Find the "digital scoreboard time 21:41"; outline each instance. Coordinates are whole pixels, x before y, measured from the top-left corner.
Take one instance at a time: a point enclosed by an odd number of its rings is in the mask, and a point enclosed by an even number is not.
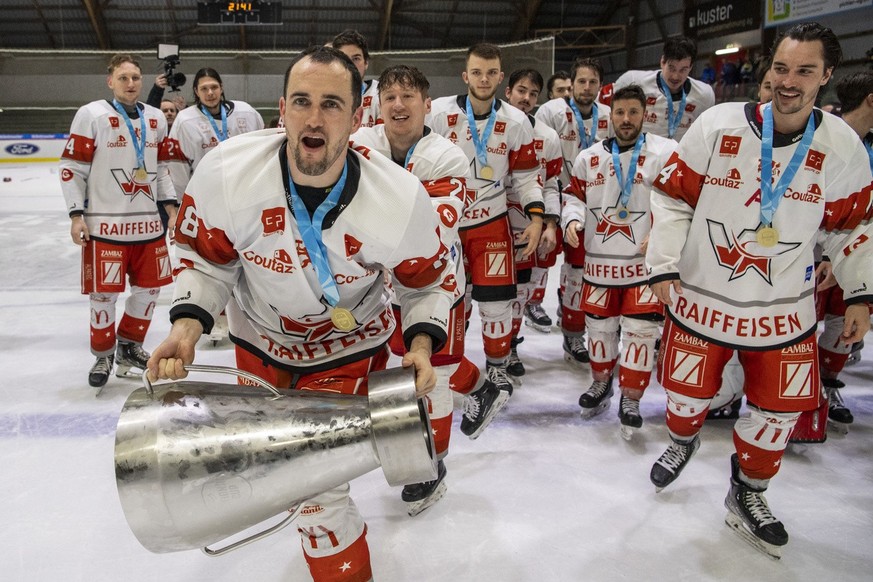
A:
[[[251,0],[247,1],[239,1],[222,0],[218,1],[198,1],[198,24],[205,25],[278,25],[282,23],[282,2],[278,0],[272,1]]]

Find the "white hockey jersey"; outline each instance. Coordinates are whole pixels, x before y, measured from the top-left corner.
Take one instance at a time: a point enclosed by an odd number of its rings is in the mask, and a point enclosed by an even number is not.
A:
[[[428,194],[439,219],[442,242],[450,249],[450,255],[454,262],[454,280],[446,281],[446,286],[455,288],[453,305],[464,296],[465,275],[460,237],[458,231],[460,220],[469,201],[466,189],[466,182],[469,171],[469,163],[463,151],[448,140],[425,127],[425,134],[416,144],[406,166],[407,170],[420,180]],[[351,147],[367,157],[373,151],[392,159],[390,144],[385,132],[385,126],[381,124],[377,126],[359,129],[351,138]]]
[[[563,165],[561,145],[558,135],[551,127],[533,117],[529,116],[534,132],[534,149],[540,162],[540,180],[543,185],[544,211],[544,218],[551,218],[559,223],[561,214],[561,199],[558,181]],[[528,245],[518,242],[519,238],[530,223],[530,218],[526,215],[519,199],[510,186],[507,190],[507,198],[510,223],[516,248]]]
[[[664,137],[668,137],[668,126],[667,99],[660,86],[660,70],[644,71],[633,70],[623,73],[613,85],[613,93],[619,89],[632,84],[640,85],[647,97],[646,110],[643,131]],[[698,80],[689,77],[684,84],[684,90],[686,94],[686,101],[685,110],[673,137],[677,142],[681,140],[693,122],[705,111],[714,105],[715,97],[711,86]],[[678,99],[674,99],[673,107],[675,112],[679,107],[680,103]]]
[[[488,163],[493,173],[492,177],[487,179],[481,176],[482,165],[476,157],[476,150],[469,127],[466,110],[466,94],[433,99],[428,125],[436,132],[461,147],[469,160],[470,174],[466,187],[471,201],[461,222],[461,229],[473,227],[500,218],[507,212],[506,189],[509,184],[518,193],[521,204],[527,214],[543,214],[543,203],[542,186],[539,182],[539,161],[534,150],[533,130],[527,116],[519,110],[499,100],[494,101],[496,118],[493,130],[487,141]],[[485,128],[488,116],[475,120],[480,137]]]
[[[772,226],[778,230],[778,242],[770,248],[758,244],[755,234],[760,223],[761,125],[757,104],[725,103],[706,111],[692,126],[656,180],[651,202],[654,220],[647,253],[651,283],[681,278],[682,295],[673,294],[669,315],[680,327],[721,345],[751,349],[773,349],[793,344],[816,331],[814,249],[819,228],[825,231],[824,252],[830,258],[847,304],[873,301],[873,230],[870,223],[873,180],[865,151],[851,129],[839,119],[814,109],[816,128],[812,144],[774,214]],[[794,153],[801,133],[793,135],[774,134],[773,181],[777,181]]]
[[[378,86],[378,82],[375,78],[363,83],[364,91],[362,94],[362,103],[363,111],[361,127],[372,127],[384,123],[381,116]]]
[[[219,144],[219,138],[212,125],[199,106],[192,105],[179,112],[170,132],[170,173],[178,198],[180,199],[193,172],[205,155]],[[228,101],[223,104],[227,111],[226,116],[228,138],[264,128],[264,123],[260,114],[245,101]],[[220,129],[221,120],[219,115],[214,121]]]
[[[144,117],[146,130],[144,156],[147,179],[139,182],[134,175],[138,162],[130,131],[124,119],[109,100],[97,100],[79,108],[71,125],[70,134],[59,163],[61,188],[70,215],[83,215],[91,237],[95,239],[117,243],[140,243],[160,239],[165,235],[156,204],[176,201],[167,166],[167,129],[166,120],[161,110],[139,102],[136,113],[130,114],[136,138],[140,139],[141,124],[140,116]]]
[[[577,220],[584,226],[585,269],[584,281],[599,287],[628,287],[646,283],[648,279],[644,255],[639,248],[650,232],[651,222],[650,194],[653,182],[678,145],[675,141],[655,135],[646,135],[637,163],[630,197],[626,206],[627,215],[624,219],[619,216],[621,191],[614,167],[612,152],[613,137],[580,152],[572,169],[571,184],[564,199],[562,225],[565,231],[570,221]],[[619,158],[622,165],[622,175],[626,180],[634,146],[620,148]]]
[[[535,117],[556,131],[560,140],[563,157],[563,168],[560,179],[563,189],[570,184],[570,173],[576,158],[583,148],[577,120],[568,98],[556,98],[545,103],[537,111]],[[607,105],[596,103],[597,109],[597,128],[594,142],[598,142],[613,135],[613,130],[610,118],[611,108]],[[593,108],[592,114],[582,119],[583,126],[586,132],[591,136],[593,120]]]
[[[445,342],[448,317],[454,291],[443,286],[454,268],[447,248],[439,239],[439,221],[419,180],[379,154],[368,157],[351,150],[347,153],[348,177],[337,206],[326,215],[322,234],[330,267],[340,295],[339,307],[351,310],[357,325],[350,331],[338,331],[330,321],[331,310],[320,301],[323,292],[286,198],[287,174],[286,134],[280,129],[267,129],[225,141],[202,160],[183,197],[175,245],[181,268],[177,276],[171,318],[194,315],[209,327],[232,295],[245,317],[244,326],[230,319],[230,338],[279,368],[306,373],[324,370],[367,357],[384,348],[395,326],[382,270],[390,268],[403,313],[403,329],[407,344],[416,333],[425,332],[435,338],[434,352]]]

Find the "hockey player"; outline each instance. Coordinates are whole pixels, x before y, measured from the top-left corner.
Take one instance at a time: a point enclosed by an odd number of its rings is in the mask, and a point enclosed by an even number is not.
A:
[[[178,199],[184,195],[186,186],[198,164],[209,151],[228,138],[248,132],[263,129],[264,123],[261,115],[246,102],[226,99],[221,78],[217,70],[206,67],[197,71],[193,79],[194,104],[179,113],[170,132],[170,171]],[[227,317],[222,313],[208,338],[214,345],[227,338]]]
[[[612,135],[609,106],[595,102],[603,82],[603,68],[597,59],[577,57],[571,70],[572,86],[572,97],[548,101],[537,111],[536,118],[557,131],[561,141],[564,161],[560,181],[563,189],[570,185],[570,171],[579,152]],[[578,249],[564,246],[564,262],[561,268],[560,323],[562,330],[565,359],[575,365],[582,366],[590,361],[584,338],[585,328],[585,314],[572,308],[573,303],[578,304],[582,286],[585,260],[584,246],[580,245]],[[527,321],[535,328],[545,325],[548,318],[534,318],[532,313]],[[543,280],[547,277],[534,271],[533,278]]]
[[[801,412],[818,407],[821,389],[815,340],[814,247],[819,230],[825,233],[824,249],[845,292],[846,314],[840,341],[849,344],[859,340],[870,327],[868,304],[873,298],[873,228],[870,224],[873,181],[866,153],[851,129],[838,119],[813,108],[816,96],[841,58],[840,44],[831,30],[812,22],[794,26],[774,42],[772,104],[725,103],[706,112],[694,123],[656,181],[651,201],[654,219],[647,255],[652,290],[666,304],[668,315],[657,373],[668,394],[667,423],[672,443],[651,468],[651,481],[661,489],[677,478],[699,446],[699,435],[712,397],[718,390],[725,362],[738,349],[746,380],[744,386],[750,414],[735,423],[731,484],[726,501],[728,525],[757,547],[776,558],[789,538],[782,523],[772,515],[763,494],[780,465],[789,435]]]
[[[454,298],[448,328],[448,340],[443,348],[431,358],[437,377],[436,386],[429,396],[429,412],[438,462],[437,480],[404,486],[401,496],[410,515],[417,515],[438,501],[446,492],[444,459],[448,453],[452,424],[453,400],[449,381],[463,359],[465,326],[464,287],[465,278],[458,226],[468,200],[466,185],[469,163],[463,150],[424,125],[425,116],[430,109],[429,81],[417,68],[398,64],[383,71],[378,80],[380,107],[385,123],[359,130],[351,137],[355,148],[365,147],[386,156],[418,178],[426,189],[440,221],[441,238],[454,258],[455,272],[448,277],[445,286],[452,290]],[[402,356],[405,352],[401,328],[396,328],[390,345],[395,354]],[[401,320],[400,306],[394,304],[395,319]]]
[[[486,377],[482,385],[465,399],[465,410],[461,425],[462,432],[475,439],[506,403],[514,389],[506,374],[507,360],[510,352],[512,303],[516,295],[516,282],[513,258],[513,241],[507,215],[506,187],[511,186],[518,195],[525,212],[532,222],[518,240],[527,242],[523,257],[531,256],[540,242],[544,210],[541,186],[538,182],[539,164],[534,148],[532,126],[523,113],[495,98],[499,85],[503,79],[499,47],[482,42],[469,48],[462,78],[468,87],[468,94],[440,98],[433,101],[430,127],[460,146],[467,156],[471,167],[467,190],[472,201],[459,225],[468,277],[467,295],[479,303],[486,364]],[[469,390],[469,386],[462,386],[461,391]]]
[[[369,66],[369,55],[367,41],[357,30],[347,29],[335,36],[331,42],[333,47],[345,53],[354,63],[363,79]],[[375,78],[364,82],[362,90],[362,106],[364,110],[362,120],[362,127],[371,127],[383,122],[380,111],[378,86],[378,82]]]
[[[285,130],[267,129],[226,141],[204,158],[187,188],[182,204],[177,249],[182,266],[177,278],[170,336],[155,350],[149,364],[150,378],[185,378],[184,365],[193,362],[195,344],[232,296],[236,310],[229,310],[231,337],[237,348],[237,367],[267,379],[279,387],[366,395],[368,372],[384,368],[388,357],[386,346],[395,326],[383,271],[390,270],[403,315],[404,339],[408,350],[402,365],[414,367],[419,397],[432,390],[436,378],[429,359],[447,341],[446,325],[454,294],[444,286],[455,270],[449,252],[439,238],[439,220],[420,181],[385,157],[349,149],[349,136],[360,125],[360,76],[351,61],[337,49],[322,46],[308,49],[293,60],[285,76],[285,91],[278,104]],[[350,498],[348,483],[306,501],[297,523],[310,572],[315,581],[364,581],[372,578],[365,524]]]
[[[621,393],[619,413],[623,436],[629,440],[634,429],[643,426],[638,403],[649,383],[654,361],[654,349],[663,315],[663,307],[648,286],[644,255],[641,248],[649,233],[651,222],[649,196],[653,181],[677,146],[675,141],[642,132],[647,98],[640,87],[630,84],[614,93],[610,117],[615,136],[582,151],[575,161],[562,218],[567,244],[574,248],[584,244],[586,253],[584,284],[579,302],[573,309],[585,311],[593,384],[579,399],[583,418],[589,418],[608,408],[613,391],[613,372],[620,356],[618,383]],[[577,236],[587,222],[584,241]],[[619,330],[622,348],[619,353]]]
[[[846,434],[854,419],[850,410],[845,404],[839,391],[845,385],[838,377],[849,357],[852,347],[844,344],[840,337],[844,323],[845,305],[842,299],[843,291],[838,285],[820,292],[819,298],[824,315],[824,331],[819,337],[818,345],[822,383],[827,395],[829,404],[828,415],[829,422],[839,433]],[[842,107],[841,117],[855,132],[862,141],[868,154],[871,170],[873,171],[873,93],[873,73],[866,71],[852,74],[840,80],[835,87]]]
[[[560,219],[561,207],[558,180],[563,162],[560,141],[556,132],[544,123],[536,120],[531,114],[543,85],[542,75],[534,69],[521,69],[511,73],[505,93],[507,102],[527,114],[534,130],[534,147],[539,160],[545,212],[543,218],[544,226],[537,251],[526,257],[521,255],[527,246],[523,240],[515,243],[517,253],[515,257],[517,281],[517,296],[513,304],[511,349],[507,369],[510,378],[518,385],[526,372],[518,353],[518,346],[524,338],[519,336],[523,312],[527,313],[534,296],[538,281],[532,278],[532,272],[545,273],[556,261],[556,223]],[[513,235],[518,240],[530,223],[514,190],[507,188],[507,199],[510,222]]]
[[[60,163],[61,187],[71,221],[71,236],[74,243],[82,247],[82,293],[90,295],[91,317],[90,348],[96,359],[89,373],[89,385],[103,389],[115,364],[117,376],[124,377],[133,367],[143,371],[149,356],[142,348],[160,289],[172,281],[170,260],[158,211],[158,204],[165,206],[171,223],[175,221],[176,201],[166,164],[166,121],[161,111],[138,101],[142,88],[142,73],[140,63],[128,54],[112,56],[108,68],[107,84],[113,95],[112,99],[101,99],[83,106],[76,113]],[[131,283],[131,293],[125,303],[124,314],[116,330],[115,305],[119,294],[125,290],[127,278]]]
[[[632,83],[642,87],[647,96],[647,111],[644,126],[644,132],[680,141],[691,125],[704,111],[714,105],[715,97],[711,86],[689,76],[698,52],[693,40],[680,36],[668,38],[665,42],[660,62],[660,70],[654,71],[631,70],[621,75],[613,85],[613,92]]]
[[[547,81],[547,100],[569,97],[572,93],[572,80],[569,74],[566,71],[560,70],[554,73]]]

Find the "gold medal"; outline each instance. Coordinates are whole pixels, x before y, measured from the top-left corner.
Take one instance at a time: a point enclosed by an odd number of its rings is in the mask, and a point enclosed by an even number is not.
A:
[[[759,245],[768,248],[775,246],[778,242],[779,238],[779,234],[778,230],[771,226],[761,227],[756,233],[756,239]]]
[[[493,178],[494,174],[493,170],[490,166],[486,165],[480,169],[480,177],[484,179],[489,180]]]
[[[138,182],[142,182],[147,181],[148,177],[148,173],[144,167],[139,167],[134,170],[134,179]]]
[[[331,320],[335,328],[344,331],[350,331],[358,325],[351,311],[345,308],[335,307],[331,313]]]

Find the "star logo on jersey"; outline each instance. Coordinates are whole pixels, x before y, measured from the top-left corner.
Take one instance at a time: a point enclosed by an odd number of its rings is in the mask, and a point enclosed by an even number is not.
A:
[[[616,204],[610,207],[604,209],[600,208],[590,208],[590,210],[597,220],[597,224],[595,230],[595,234],[602,236],[602,244],[617,235],[622,235],[632,243],[636,244],[633,229],[633,224],[648,213],[641,211],[631,211]],[[627,216],[623,217],[618,216],[623,212],[627,212]]]
[[[360,328],[360,324],[348,332],[337,330],[327,313],[327,307],[320,314],[312,314],[294,318],[282,315],[275,307],[270,306],[280,319],[280,331],[285,335],[296,338],[309,343],[328,340],[333,336],[342,337]]]
[[[140,193],[154,202],[155,199],[150,183],[156,174],[155,172],[147,172],[148,178],[142,183],[136,181],[133,176],[134,169],[129,173],[122,169],[112,169],[111,172],[116,182],[121,189],[124,195],[130,197],[130,202],[133,202]]]
[[[719,265],[732,271],[729,282],[742,277],[751,271],[758,273],[768,284],[772,285],[771,276],[771,263],[773,258],[799,247],[800,243],[777,242],[773,247],[763,247],[757,242],[756,233],[760,225],[753,229],[745,229],[738,234],[731,233],[730,237],[723,223],[707,219],[710,241]]]

